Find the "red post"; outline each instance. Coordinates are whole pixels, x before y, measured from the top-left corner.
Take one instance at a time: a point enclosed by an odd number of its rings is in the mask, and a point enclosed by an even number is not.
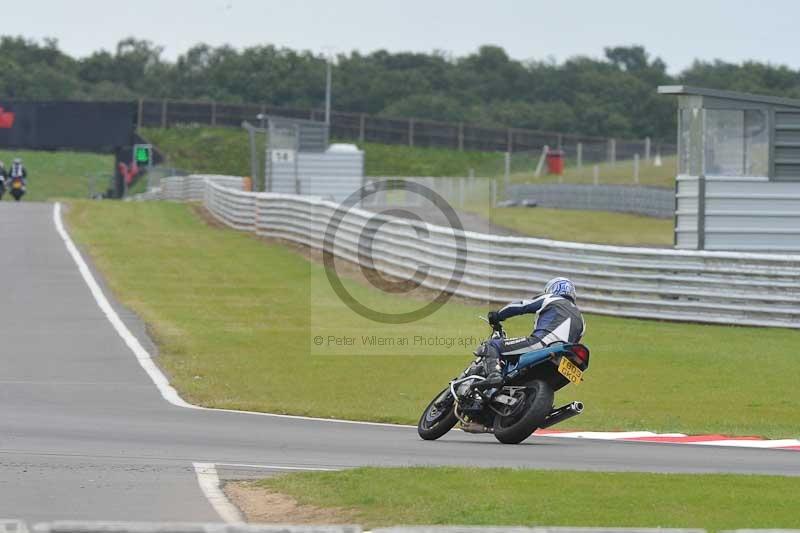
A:
[[[564,170],[564,154],[563,150],[552,150],[547,153],[546,160],[549,174],[562,175]]]

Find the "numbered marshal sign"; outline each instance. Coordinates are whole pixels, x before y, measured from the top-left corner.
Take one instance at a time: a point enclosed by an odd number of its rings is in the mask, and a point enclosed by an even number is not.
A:
[[[295,157],[295,150],[272,150],[272,163],[289,163],[294,161]]]

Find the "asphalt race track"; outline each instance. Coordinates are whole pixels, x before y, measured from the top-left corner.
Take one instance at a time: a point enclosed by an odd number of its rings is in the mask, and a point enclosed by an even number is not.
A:
[[[168,404],[101,311],[56,230],[52,204],[0,204],[0,274],[3,282],[0,297],[0,518],[17,518],[32,522],[57,519],[213,521],[221,519],[200,488],[193,463],[214,463],[223,477],[245,476],[283,468],[337,468],[361,465],[468,465],[668,472],[726,472],[800,475],[798,452],[625,442],[615,442],[538,437],[518,446],[501,446],[491,437],[453,432],[438,442],[421,442],[414,428],[327,421],[183,408]],[[126,325],[152,353],[152,348],[137,317],[115,306]]]

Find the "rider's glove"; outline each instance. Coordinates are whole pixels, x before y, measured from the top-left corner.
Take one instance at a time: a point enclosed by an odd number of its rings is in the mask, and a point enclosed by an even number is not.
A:
[[[500,321],[499,319],[498,312],[496,311],[491,311],[487,313],[487,318],[490,325],[495,326],[499,325]]]

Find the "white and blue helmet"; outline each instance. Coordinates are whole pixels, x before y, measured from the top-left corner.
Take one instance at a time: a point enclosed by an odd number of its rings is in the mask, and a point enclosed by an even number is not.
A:
[[[574,302],[576,299],[576,289],[574,283],[569,279],[562,277],[552,278],[545,286],[544,291],[547,294],[551,294],[569,298]]]

